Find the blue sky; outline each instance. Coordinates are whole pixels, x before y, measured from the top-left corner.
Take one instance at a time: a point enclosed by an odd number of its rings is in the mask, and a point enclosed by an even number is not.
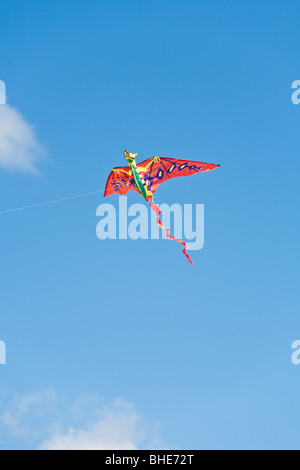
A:
[[[0,158],[0,211],[102,189],[112,167],[124,165],[123,149],[138,153],[140,160],[156,155],[178,157],[220,164],[221,168],[211,173],[178,179],[158,188],[156,202],[205,204],[205,247],[191,254],[196,263],[189,266],[176,243],[159,240],[99,240],[96,236],[96,209],[103,201],[102,194],[24,211],[0,215],[1,264],[0,337],[7,347],[7,365],[0,365],[0,449],[30,449],[77,445],[122,446],[133,448],[167,447],[173,449],[299,448],[299,405],[300,369],[291,362],[292,342],[300,338],[299,301],[299,140],[300,108],[292,103],[292,83],[300,78],[299,47],[299,5],[297,1],[176,0],[42,1],[2,0],[0,8],[0,79],[6,83],[12,130],[25,148],[14,168]],[[128,198],[131,203],[143,202],[133,191]],[[117,205],[116,196],[107,201]]]

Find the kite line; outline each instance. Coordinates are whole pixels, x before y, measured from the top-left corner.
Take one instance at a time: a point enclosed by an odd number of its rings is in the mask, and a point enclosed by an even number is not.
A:
[[[103,190],[99,190],[87,193],[80,194],[78,195],[66,197],[59,199],[49,201],[25,206],[16,208],[3,211],[0,211],[0,215],[3,214],[21,211],[29,209],[58,203],[74,199],[77,199],[100,193],[102,193],[106,190],[104,188]]]

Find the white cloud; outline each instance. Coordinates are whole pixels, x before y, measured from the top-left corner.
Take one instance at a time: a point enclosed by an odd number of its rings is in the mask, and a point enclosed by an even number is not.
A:
[[[20,445],[24,442],[32,448],[47,450],[129,450],[162,448],[156,427],[152,422],[150,427],[148,422],[136,409],[134,405],[120,398],[109,404],[104,404],[98,394],[84,395],[72,401],[58,397],[51,389],[38,392],[14,397],[0,416],[0,424],[2,428],[1,436],[9,436],[11,442],[19,441]]]
[[[131,404],[119,399],[115,401],[112,405],[105,407],[101,412],[101,417],[93,424],[84,430],[71,428],[64,434],[56,433],[40,445],[40,449],[47,450],[137,450],[145,437],[145,431],[143,428],[142,419]]]
[[[27,394],[23,396],[15,396],[11,401],[9,405],[0,417],[0,423],[2,423],[13,437],[27,438],[29,436],[33,437],[33,434],[39,434],[41,430],[39,432],[33,425],[33,421],[43,421],[42,417],[46,415],[51,411],[53,411],[53,407],[55,404],[56,398],[55,393],[51,390],[48,390]]]
[[[38,172],[36,164],[42,153],[42,148],[36,139],[34,132],[33,127],[27,123],[22,115],[15,109],[8,105],[0,105],[0,168],[11,171],[32,172]]]

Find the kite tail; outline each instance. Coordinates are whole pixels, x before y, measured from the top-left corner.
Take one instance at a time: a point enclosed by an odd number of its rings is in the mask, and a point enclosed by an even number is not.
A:
[[[194,263],[186,252],[186,249],[188,249],[188,247],[184,241],[183,240],[179,240],[174,237],[170,235],[170,230],[165,227],[160,219],[161,211],[158,206],[153,203],[149,203],[149,204],[151,208],[155,213],[157,217],[156,224],[162,229],[166,231],[167,238],[170,240],[176,241],[181,244],[184,245],[183,252],[183,253],[191,264],[193,264]]]

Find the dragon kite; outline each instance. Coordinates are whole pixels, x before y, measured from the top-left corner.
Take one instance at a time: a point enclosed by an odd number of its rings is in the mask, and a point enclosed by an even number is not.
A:
[[[196,173],[210,171],[220,166],[220,165],[211,164],[181,159],[154,157],[146,160],[138,164],[135,161],[137,154],[133,154],[128,151],[124,151],[124,155],[129,166],[114,168],[109,175],[106,186],[104,197],[114,194],[126,195],[129,190],[134,190],[143,196],[157,216],[157,223],[159,227],[166,231],[167,238],[179,242],[184,246],[183,251],[189,262],[194,263],[186,252],[188,247],[183,240],[178,240],[170,235],[169,230],[162,223],[160,219],[161,212],[158,206],[154,204],[153,199],[154,193],[160,184],[172,178],[183,176],[190,176]]]

